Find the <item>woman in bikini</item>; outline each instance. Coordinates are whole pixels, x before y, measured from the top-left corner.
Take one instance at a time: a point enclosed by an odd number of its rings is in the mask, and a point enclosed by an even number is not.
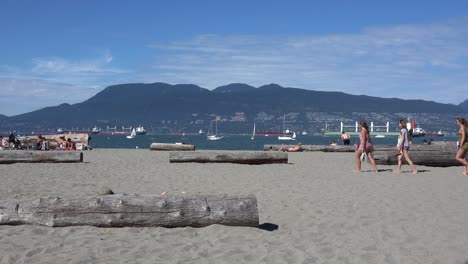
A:
[[[463,118],[457,118],[457,124],[459,127],[458,137],[459,147],[456,157],[456,160],[460,162],[464,167],[464,171],[463,169],[462,175],[468,175],[468,164],[466,160],[465,161],[465,156],[468,150],[468,140],[467,121]]]
[[[361,127],[361,131],[359,136],[360,140],[360,144],[356,152],[356,156],[355,156],[357,168],[354,172],[361,172],[361,161],[360,156],[364,153],[366,153],[369,160],[373,168],[373,172],[378,172],[376,164],[372,154],[373,150],[373,145],[370,136],[370,134],[368,126],[366,122],[362,120],[359,123]]]
[[[413,171],[413,174],[417,174],[417,171],[411,159],[410,158],[408,153],[410,144],[409,142],[407,126],[406,127],[406,122],[403,118],[401,121],[400,119],[399,125],[401,129],[399,138],[397,148],[399,152],[397,157],[398,161],[397,173],[400,173],[402,162],[402,157],[404,156],[407,162]]]

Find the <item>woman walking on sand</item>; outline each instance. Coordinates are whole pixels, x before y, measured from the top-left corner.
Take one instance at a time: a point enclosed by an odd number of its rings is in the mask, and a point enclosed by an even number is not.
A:
[[[468,175],[467,169],[468,171],[468,164],[466,160],[465,159],[466,152],[468,151],[468,140],[467,121],[463,118],[457,118],[457,124],[459,127],[458,137],[459,147],[456,157],[456,160],[460,162],[464,167],[462,174],[466,176],[466,175]]]
[[[401,121],[400,119],[399,125],[401,129],[397,147],[399,152],[397,157],[398,161],[397,173],[400,173],[401,169],[402,161],[402,157],[404,156],[407,162],[413,171],[413,174],[417,174],[417,171],[412,161],[409,156],[408,152],[410,144],[409,145],[408,131],[406,127],[406,122],[403,118]]]
[[[360,143],[355,156],[357,168],[356,168],[355,172],[361,172],[361,160],[360,158],[363,153],[366,153],[369,160],[373,167],[373,172],[378,172],[375,161],[372,154],[373,150],[373,145],[371,140],[370,135],[369,129],[367,124],[365,121],[361,120],[359,123],[361,127],[361,131],[359,136],[360,140]]]

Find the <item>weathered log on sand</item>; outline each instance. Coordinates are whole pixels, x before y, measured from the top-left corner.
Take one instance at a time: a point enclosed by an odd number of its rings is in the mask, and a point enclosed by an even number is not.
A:
[[[280,152],[269,152],[247,151],[205,151],[201,152],[174,152],[170,153],[170,162],[173,163],[194,162],[203,163],[228,163],[251,164],[260,164],[283,163],[288,163],[288,153]]]
[[[69,140],[67,139],[70,138],[72,142],[86,144],[84,145],[89,145],[89,135],[87,134],[59,134],[55,135],[46,135],[42,136],[49,142],[49,148],[53,149],[59,146],[61,141],[60,137],[65,137],[65,140]],[[33,144],[37,143],[38,137],[38,136],[33,135],[35,136],[26,136],[18,137],[18,138],[24,145],[25,146],[31,148]]]
[[[411,145],[409,153],[414,164],[419,165],[439,167],[458,166],[462,166],[459,162],[455,160],[457,149],[455,142],[432,142],[432,145]],[[373,154],[377,164],[382,165],[397,165],[397,157],[398,151],[396,145],[375,145]],[[301,145],[303,151],[341,152],[354,152],[354,146],[338,146],[316,145]],[[293,146],[294,145],[264,145],[264,151],[274,150],[272,151],[280,151]],[[403,157],[403,162],[405,165],[406,162]]]
[[[67,151],[37,151],[15,150],[10,151],[0,151],[0,164],[25,163],[62,163],[83,162],[83,152]]]
[[[409,150],[409,154],[411,159],[415,165],[420,165],[438,167],[461,166],[461,164],[455,158],[457,151],[456,142],[438,142],[437,144],[425,145],[411,145]],[[382,149],[376,148],[373,154],[377,164],[384,165],[397,165],[397,156],[398,152],[395,146],[393,149]],[[404,158],[402,158],[403,164],[407,164]]]
[[[339,145],[335,146],[323,145],[301,145],[302,151],[306,151],[333,152],[355,152],[355,149],[353,145],[349,146]],[[419,144],[411,145],[410,151],[438,151],[446,149],[452,150],[456,150],[456,142],[432,142],[432,145],[425,145]],[[289,148],[295,145],[264,145],[264,151],[285,151]],[[374,151],[397,151],[396,145],[374,145]]]
[[[195,150],[195,146],[194,145],[186,144],[181,144],[177,143],[173,144],[169,143],[152,143],[150,146],[150,150],[163,151],[193,151]]]
[[[217,196],[172,196],[168,197],[156,196],[120,195],[106,195],[88,198],[71,198],[49,197],[32,200],[0,200],[0,225],[18,225],[22,224],[41,225],[55,227],[90,225],[100,227],[184,227],[188,226],[201,227],[216,224],[232,226],[258,226],[259,220],[256,197],[252,195],[242,196],[221,195]]]

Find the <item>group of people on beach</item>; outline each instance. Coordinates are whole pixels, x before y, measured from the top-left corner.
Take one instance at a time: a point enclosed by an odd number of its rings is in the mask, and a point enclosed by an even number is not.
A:
[[[374,173],[378,171],[373,155],[373,144],[370,136],[370,132],[367,124],[363,119],[359,123],[361,130],[359,135],[360,141],[359,145],[356,145],[356,151],[355,155],[356,163],[356,167],[355,172],[361,172],[362,157],[366,155],[373,168]],[[410,141],[409,134],[405,119],[399,120],[400,134],[398,138],[397,149],[398,153],[397,158],[398,163],[396,172],[400,174],[403,156],[411,168],[413,174],[417,174],[417,171],[409,155],[409,151],[411,143]],[[458,145],[457,143],[458,150],[455,158],[463,165],[464,169],[462,173],[464,175],[468,175],[468,164],[465,158],[468,148],[468,122],[463,118],[457,118],[456,122],[459,127],[458,138]]]

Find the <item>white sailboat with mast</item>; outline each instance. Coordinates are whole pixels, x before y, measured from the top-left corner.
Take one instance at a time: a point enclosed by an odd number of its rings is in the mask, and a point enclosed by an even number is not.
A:
[[[288,131],[290,130],[285,130],[285,116],[284,114],[283,121],[283,134],[282,136],[278,136],[278,140],[296,140],[296,135],[294,131],[292,134]]]
[[[251,139],[251,140],[255,140],[255,132],[256,134],[255,130],[256,126],[255,128],[255,122],[253,128],[253,133]]]
[[[215,141],[220,140],[224,137],[222,136],[218,136],[217,120],[215,120],[215,134],[211,134],[213,133],[213,127],[212,129],[213,121],[212,121],[210,125],[210,130],[209,128],[207,139],[211,141]]]
[[[136,131],[134,127],[130,135],[131,136],[127,136],[127,139],[131,139],[135,138],[137,134],[136,135]]]

